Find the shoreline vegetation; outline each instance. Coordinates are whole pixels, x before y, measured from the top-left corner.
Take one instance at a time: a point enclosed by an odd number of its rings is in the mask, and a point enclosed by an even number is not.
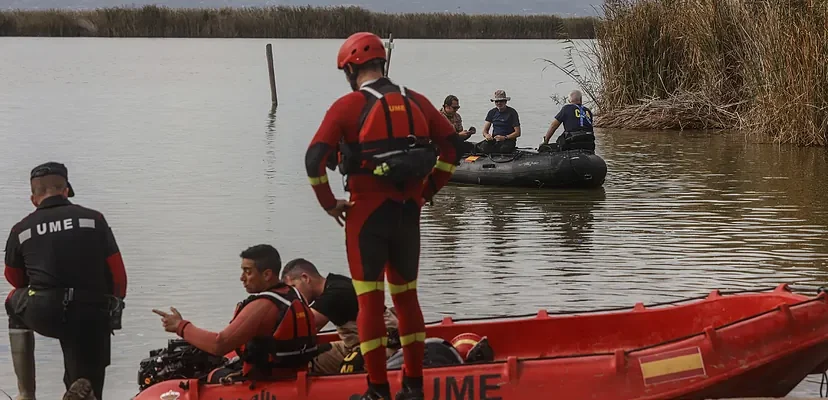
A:
[[[596,29],[596,40],[583,50],[570,51],[570,64],[566,67],[552,64],[570,74],[597,105],[596,127],[663,130],[682,129],[715,129],[740,131],[753,141],[825,146],[828,140],[828,2],[813,0],[682,0],[607,0],[603,6],[603,15]],[[592,59],[586,78],[572,67],[572,59],[578,56]]]
[[[133,8],[120,7],[89,10],[0,10],[0,36],[105,37],[176,37],[199,38],[344,38],[356,31],[371,31],[383,37],[393,34],[395,38],[429,39],[591,39],[595,37],[594,23],[598,20],[593,17],[577,17],[567,18],[551,15],[474,15],[455,13],[421,13],[391,14],[372,12],[356,6],[321,7],[297,7],[285,6],[238,8],[172,8],[151,6]]]

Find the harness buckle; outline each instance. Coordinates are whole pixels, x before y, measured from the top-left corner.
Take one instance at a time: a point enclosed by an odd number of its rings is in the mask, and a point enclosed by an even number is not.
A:
[[[307,344],[303,344],[302,348],[300,351],[300,355],[309,354],[318,351],[318,346],[314,345],[310,347],[309,348]]]
[[[63,302],[64,307],[68,305],[74,298],[74,288],[69,288],[64,291],[64,295]]]
[[[66,324],[67,320],[67,312],[69,303],[74,300],[74,288],[69,288],[64,291],[64,295],[62,303],[63,307],[63,311],[61,317],[61,322]]]

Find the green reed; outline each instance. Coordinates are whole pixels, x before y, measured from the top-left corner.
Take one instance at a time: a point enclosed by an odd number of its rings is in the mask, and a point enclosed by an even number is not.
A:
[[[596,60],[597,101],[600,105],[600,117],[596,121],[596,126],[642,129],[688,129],[704,128],[741,130],[756,140],[805,145],[825,145],[828,131],[828,9],[828,3],[819,0],[606,0],[603,6],[604,15],[596,25],[596,41],[589,52]]]

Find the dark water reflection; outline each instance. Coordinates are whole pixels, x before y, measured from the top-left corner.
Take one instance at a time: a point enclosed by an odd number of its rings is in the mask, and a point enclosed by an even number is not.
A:
[[[272,107],[267,114],[267,120],[265,128],[265,175],[268,185],[268,189],[265,193],[268,212],[267,211],[268,231],[274,233],[273,227],[277,226],[276,222],[274,218],[276,208],[281,196],[279,191],[270,189],[272,184],[277,176],[278,153],[276,148],[277,132],[276,127],[277,107]]]
[[[599,153],[608,160],[609,174],[603,191],[562,191],[506,189],[451,186],[438,200],[438,205],[425,209],[424,268],[436,293],[450,285],[450,293],[487,293],[480,297],[497,296],[499,311],[526,312],[527,307],[591,308],[644,301],[660,301],[696,295],[714,288],[741,289],[789,282],[813,288],[825,282],[828,247],[826,208],[826,157],[824,149],[780,149],[772,145],[747,145],[731,136],[702,133],[655,133],[618,131],[599,133]],[[481,298],[479,309],[474,302],[464,302],[464,312],[484,315],[492,310]],[[505,290],[490,291],[501,280]]]

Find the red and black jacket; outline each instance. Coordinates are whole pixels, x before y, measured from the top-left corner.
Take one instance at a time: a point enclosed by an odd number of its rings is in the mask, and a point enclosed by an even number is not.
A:
[[[462,142],[451,123],[441,114],[425,96],[406,87],[404,98],[410,100],[415,137],[426,136],[439,148],[439,157],[429,177],[425,180],[412,182],[401,192],[397,186],[387,183],[369,174],[359,174],[349,177],[348,184],[350,193],[362,195],[376,195],[402,199],[411,198],[428,200],[447,183],[457,164]],[[343,143],[352,144],[359,143],[363,124],[361,117],[369,107],[370,99],[377,97],[361,89],[339,98],[327,111],[305,154],[305,163],[308,177],[320,205],[327,210],[336,206],[336,200],[328,182],[326,167],[333,167],[334,162],[330,162],[332,154],[336,160],[338,151],[347,150]],[[391,131],[393,136],[398,136],[393,131],[399,128],[399,132],[410,131],[407,112],[400,112],[390,120],[397,120]],[[376,81],[364,83],[363,87],[397,87],[385,77]],[[421,125],[420,112],[426,123]],[[388,135],[388,130],[382,130],[383,134]],[[389,114],[393,114],[389,102]]]
[[[371,174],[376,166],[372,162],[372,156],[386,153],[402,151],[414,145],[428,145],[430,141],[428,130],[428,121],[416,99],[408,95],[404,86],[396,85],[387,80],[379,80],[361,88],[359,92],[365,97],[365,104],[359,117],[357,142],[346,142],[343,138],[340,142],[339,151],[340,171],[344,174],[366,173]]]

